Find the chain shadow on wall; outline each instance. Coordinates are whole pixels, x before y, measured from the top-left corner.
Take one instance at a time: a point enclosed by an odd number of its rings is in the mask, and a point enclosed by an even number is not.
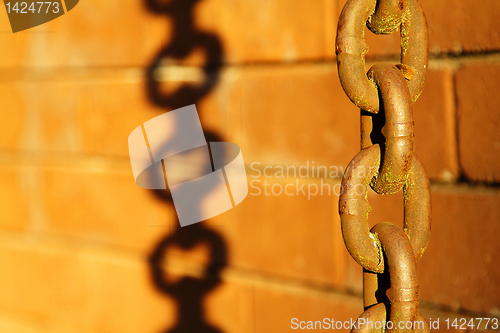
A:
[[[171,333],[198,332],[223,333],[219,329],[206,322],[203,302],[206,295],[220,284],[220,271],[227,263],[227,246],[222,236],[202,222],[181,228],[177,219],[175,230],[166,234],[150,251],[149,264],[152,282],[158,291],[174,299],[177,309],[177,318],[172,327],[164,331]],[[218,83],[223,54],[222,44],[216,35],[196,29],[194,17],[194,7],[201,0],[144,0],[147,10],[164,16],[171,22],[172,32],[169,44],[158,52],[146,70],[147,80],[146,87],[148,97],[153,104],[168,111],[200,102]],[[208,248],[209,259],[202,277],[185,276],[173,283],[164,270],[168,250],[174,247],[186,251],[193,249],[201,243]],[[185,74],[182,82],[172,83],[169,68],[180,68],[174,64],[201,53],[204,58],[204,64],[198,67],[201,74],[192,78]],[[152,190],[154,197],[173,207],[173,198],[168,190]],[[205,136],[207,142],[224,141],[218,133],[206,131]],[[159,74],[162,69],[166,69],[166,74]]]

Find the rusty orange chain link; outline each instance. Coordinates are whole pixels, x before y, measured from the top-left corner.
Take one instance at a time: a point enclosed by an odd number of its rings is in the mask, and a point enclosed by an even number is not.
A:
[[[429,325],[418,310],[419,292],[416,263],[427,247],[430,234],[430,193],[429,182],[423,167],[413,151],[413,126],[412,105],[422,92],[425,82],[428,60],[428,36],[426,19],[418,0],[348,0],[339,18],[336,47],[339,77],[344,90],[352,102],[361,109],[361,150],[350,163],[342,181],[342,192],[339,205],[344,242],[350,254],[364,269],[364,301],[365,311],[357,322],[368,320],[393,324],[378,329],[368,326],[352,331],[387,331],[392,332],[413,331],[430,332]],[[401,36],[401,64],[376,64],[365,74],[365,55],[369,50],[364,38],[365,25],[375,34],[387,34],[399,29]],[[380,223],[369,229],[368,217],[370,210],[367,193],[368,185],[378,194],[393,194],[402,189],[404,197],[404,214],[403,229],[391,223]],[[384,122],[381,132],[383,140],[376,142],[376,123],[379,118]]]

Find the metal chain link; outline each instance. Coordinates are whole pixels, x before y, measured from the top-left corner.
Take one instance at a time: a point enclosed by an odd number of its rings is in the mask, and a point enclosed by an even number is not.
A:
[[[430,191],[429,182],[423,167],[413,151],[413,126],[412,105],[418,98],[424,87],[428,61],[428,42],[427,23],[422,9],[417,0],[348,0],[340,16],[337,33],[336,48],[339,75],[342,86],[350,100],[361,109],[361,150],[351,161],[343,178],[339,207],[343,237],[347,249],[356,262],[364,268],[364,301],[365,311],[359,318],[394,324],[378,329],[367,326],[352,331],[387,331],[392,332],[413,331],[430,332],[429,324],[419,312],[418,280],[415,263],[422,255],[428,245],[430,233]],[[401,36],[401,65],[376,64],[365,74],[365,55],[369,50],[364,38],[365,25],[375,34],[387,34],[399,29]],[[391,223],[380,223],[369,229],[368,217],[370,210],[367,193],[368,185],[378,194],[394,194],[403,188],[404,202],[404,214],[403,229]],[[382,119],[381,133],[384,139],[379,142],[375,140],[377,132],[376,121]],[[421,327],[416,327],[416,322],[426,323]]]

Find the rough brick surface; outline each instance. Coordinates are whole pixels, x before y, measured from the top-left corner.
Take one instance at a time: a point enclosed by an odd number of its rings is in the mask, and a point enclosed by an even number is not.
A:
[[[415,132],[415,153],[425,167],[428,177],[435,180],[450,181],[457,178],[459,173],[457,159],[456,129],[455,112],[455,101],[453,91],[453,79],[451,70],[442,69],[444,70],[429,70],[424,91],[415,104],[413,109]]]
[[[10,34],[6,14],[0,14],[0,68],[1,129],[0,134],[0,331],[46,333],[140,333],[170,331],[176,324],[204,322],[222,332],[256,333],[293,331],[290,320],[355,320],[362,312],[362,270],[345,250],[338,212],[339,179],[350,161],[359,151],[359,111],[346,97],[340,85],[334,57],[337,20],[345,0],[274,1],[196,0],[153,1],[166,4],[178,1],[176,21],[184,25],[176,31],[170,14],[149,11],[145,1],[85,0],[67,15],[25,32]],[[418,264],[422,313],[428,317],[441,319],[499,316],[499,197],[499,101],[499,0],[469,1],[421,1],[429,21],[431,57],[426,88],[414,107],[415,150],[434,184],[432,189],[433,221],[430,246]],[[241,147],[251,185],[248,197],[234,209],[194,226],[178,229],[173,203],[135,185],[128,157],[127,137],[134,127],[172,108],[152,100],[147,92],[146,67],[176,37],[184,47],[178,60],[167,54],[154,74],[162,97],[189,81],[192,85],[200,81],[198,66],[207,63],[203,48],[190,47],[189,25],[212,43],[211,60],[222,64],[218,79],[203,96],[186,96],[176,104],[196,104],[205,133],[211,140],[234,142]],[[370,211],[369,226],[385,221],[402,225],[404,213],[402,193],[383,197],[369,192]],[[394,63],[399,53],[400,35],[379,36],[366,32],[366,40],[370,47],[367,67],[383,59]],[[308,175],[276,175],[277,166],[308,170]],[[178,282],[185,286],[175,297],[166,285]],[[196,295],[200,282],[208,280],[213,288]],[[329,175],[311,175],[319,166],[326,166]],[[335,189],[334,194],[320,193],[322,185]],[[179,311],[180,303],[191,313]]]
[[[336,321],[355,321],[358,316],[363,312],[362,303],[359,299],[355,299],[347,297],[340,297],[318,298],[317,295],[296,295],[281,291],[269,290],[271,291],[257,291],[255,295],[256,315],[255,332],[293,332],[298,330],[292,328],[292,319],[297,318],[299,323],[304,320],[303,327],[306,326],[308,321],[319,321],[323,322],[324,318],[333,319]],[[347,332],[351,330],[339,329],[339,331]]]
[[[499,191],[484,189],[471,190],[463,189],[434,190],[432,198],[433,212],[433,223],[430,243],[428,249],[419,263],[419,274],[422,300],[447,306],[451,308],[472,311],[479,313],[496,314],[500,302],[497,282],[500,277],[500,271],[497,264],[500,260],[498,239],[500,235],[500,230],[498,226],[500,195]]]
[[[291,278],[338,287],[345,283],[344,261],[342,255],[344,251],[339,226],[331,221],[336,218],[335,203],[338,199],[336,195],[327,195],[327,186],[321,196],[321,181],[300,178],[286,179],[250,178],[250,193],[243,203],[220,217],[213,218],[211,222],[215,224],[230,250],[230,263],[237,267],[261,272],[283,278]],[[294,195],[276,195],[280,190],[284,191],[286,186],[287,191]],[[312,186],[310,193],[319,192],[308,200],[308,186]],[[330,188],[336,183],[324,180]],[[285,209],[275,209],[281,206]],[[250,175],[255,176],[253,171]],[[264,182],[270,185],[265,186]]]
[[[313,160],[317,165],[328,166],[345,166],[359,149],[359,112],[350,102],[341,89],[335,66],[302,66],[272,70],[264,69],[249,73],[241,81],[241,98],[242,146],[246,148],[246,159],[272,165],[304,165],[308,162],[312,165]]]
[[[500,182],[500,133],[499,129],[500,123],[500,103],[497,92],[500,87],[500,66],[493,64],[475,64],[466,66],[459,71],[456,78],[457,90],[459,128],[460,162],[464,173],[467,178],[477,181]]]
[[[443,1],[421,0],[422,7],[423,7],[428,20],[430,44],[430,51],[434,53],[444,52],[459,53],[481,52],[499,50],[500,48],[500,22],[496,19],[500,14],[500,3],[495,0],[485,0],[480,3],[464,0],[457,1],[447,0]]]
[[[333,56],[334,45],[334,30],[336,26],[333,0],[315,0],[291,4],[285,0],[269,2],[264,0],[259,0],[250,2],[225,0],[204,1],[197,11],[201,27],[220,35],[226,54],[225,58],[228,63],[274,61],[294,62],[300,60],[322,59]]]
[[[0,41],[3,45],[9,45],[0,57],[1,67],[11,68],[42,67],[46,68],[69,67],[102,67],[147,66],[173,36],[172,16],[148,10],[144,1],[122,1],[112,0],[104,2],[92,0],[79,3],[75,9],[63,16],[48,23],[17,34],[2,34]],[[179,10],[175,19],[185,26],[189,21],[199,33],[213,35],[220,43],[223,51],[221,61],[232,63],[280,61],[290,62],[305,60],[316,60],[334,56],[334,32],[336,24],[333,18],[335,9],[333,0],[318,0],[303,2],[290,6],[286,0],[282,0],[271,3],[266,1],[238,2],[227,0],[215,0],[193,5],[189,11]],[[0,25],[1,31],[11,31],[7,15],[1,14]],[[180,8],[190,8],[181,4]],[[192,37],[186,36],[191,41]]]
[[[500,24],[496,18],[500,13],[500,4],[495,0],[483,0],[480,5],[474,2],[465,0],[456,1],[450,0],[441,1],[425,0],[419,0],[422,6],[428,22],[430,52],[435,54],[444,53],[454,53],[459,54],[463,53],[496,51],[500,49]],[[384,55],[400,55],[400,40],[399,33],[395,32],[389,35],[375,35],[366,28],[365,33],[366,40],[370,47],[368,57]],[[347,0],[338,0],[338,13],[340,13]]]

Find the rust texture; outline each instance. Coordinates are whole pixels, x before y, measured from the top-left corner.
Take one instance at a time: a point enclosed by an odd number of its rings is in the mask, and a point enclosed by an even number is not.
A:
[[[352,332],[405,332],[409,331],[430,332],[429,324],[418,311],[419,302],[416,263],[425,251],[429,242],[431,223],[430,190],[429,181],[423,167],[413,151],[414,138],[412,106],[424,87],[428,60],[428,47],[427,24],[422,8],[416,0],[348,0],[339,19],[336,47],[339,76],[343,89],[354,104],[361,108],[361,150],[351,161],[342,181],[342,192],[339,199],[339,209],[343,237],[347,249],[356,262],[363,267],[363,298],[365,310],[358,321],[368,320],[382,322],[388,320],[395,326],[389,327],[355,327]],[[369,51],[364,39],[364,26],[378,34],[388,34],[399,28],[401,35],[401,64],[376,64],[365,75],[365,64],[364,55]],[[368,199],[369,186],[378,194],[393,194],[403,189],[404,203],[404,215],[403,228],[387,222],[377,224],[370,231],[368,220],[371,208]],[[411,325],[421,321],[421,328]]]
[[[414,73],[408,83],[412,102],[416,102],[424,87],[428,61],[428,38],[426,18],[420,5],[416,0],[407,0],[401,15],[400,4],[390,0],[384,5],[380,4],[377,10],[378,15],[374,15],[378,3],[374,0],[349,0],[344,7],[340,16],[337,32],[336,49],[339,77],[343,88],[350,100],[361,109],[377,114],[379,110],[379,102],[378,93],[375,83],[368,78],[365,72],[365,55],[369,50],[364,38],[364,28],[368,22],[368,27],[379,26],[392,26],[394,22],[400,22],[399,26],[401,37],[401,63],[406,66],[404,71]],[[391,14],[388,9],[396,7],[396,13]],[[390,20],[391,24],[382,23]],[[395,21],[388,17],[396,17]],[[389,31],[393,28],[388,30],[384,28],[383,31]]]
[[[339,210],[344,241],[347,249],[351,255],[363,268],[376,273],[384,273],[384,260],[374,235],[370,233],[368,219],[371,208],[368,200],[367,191],[370,181],[376,174],[380,166],[380,146],[376,144],[368,147],[357,154],[350,163],[342,181],[342,192],[339,202]],[[430,189],[429,182],[424,169],[416,156],[412,154],[409,172],[403,187],[404,195],[404,214],[403,229],[409,237],[416,260],[420,258],[426,249],[429,241],[431,224]]]
[[[387,317],[387,310],[392,325],[386,327],[388,332],[404,332],[416,330],[422,332],[430,332],[429,322],[421,315],[418,309],[418,292],[419,290],[415,256],[413,254],[412,247],[406,234],[397,226],[393,224],[384,222],[376,225],[371,230],[377,237],[386,257],[386,264],[388,269],[390,282],[390,287],[387,291],[388,302],[378,303],[375,297],[367,303],[367,299],[365,295],[365,312],[358,318],[364,318],[366,322],[385,322]],[[374,295],[380,285],[378,283],[379,274],[375,274],[365,271],[364,280],[365,293],[369,289],[369,294]],[[357,327],[351,332],[365,332],[384,331],[384,325],[380,330],[367,325]]]
[[[379,34],[388,34],[394,32],[401,24],[404,12],[405,6],[406,1],[402,0],[379,0],[376,9],[374,13],[369,19],[367,23],[367,27],[374,33]]]
[[[391,65],[377,64],[369,70],[368,75],[376,84],[378,88],[385,117],[385,124],[382,129],[382,133],[385,138],[385,146],[384,159],[379,174],[371,184],[372,188],[379,194],[391,194],[400,190],[403,186],[407,177],[410,167],[413,148],[413,127],[412,104],[408,88],[405,80],[402,74],[397,67]],[[362,142],[366,142],[370,140],[368,131],[362,129],[361,133],[369,138],[362,138]]]

